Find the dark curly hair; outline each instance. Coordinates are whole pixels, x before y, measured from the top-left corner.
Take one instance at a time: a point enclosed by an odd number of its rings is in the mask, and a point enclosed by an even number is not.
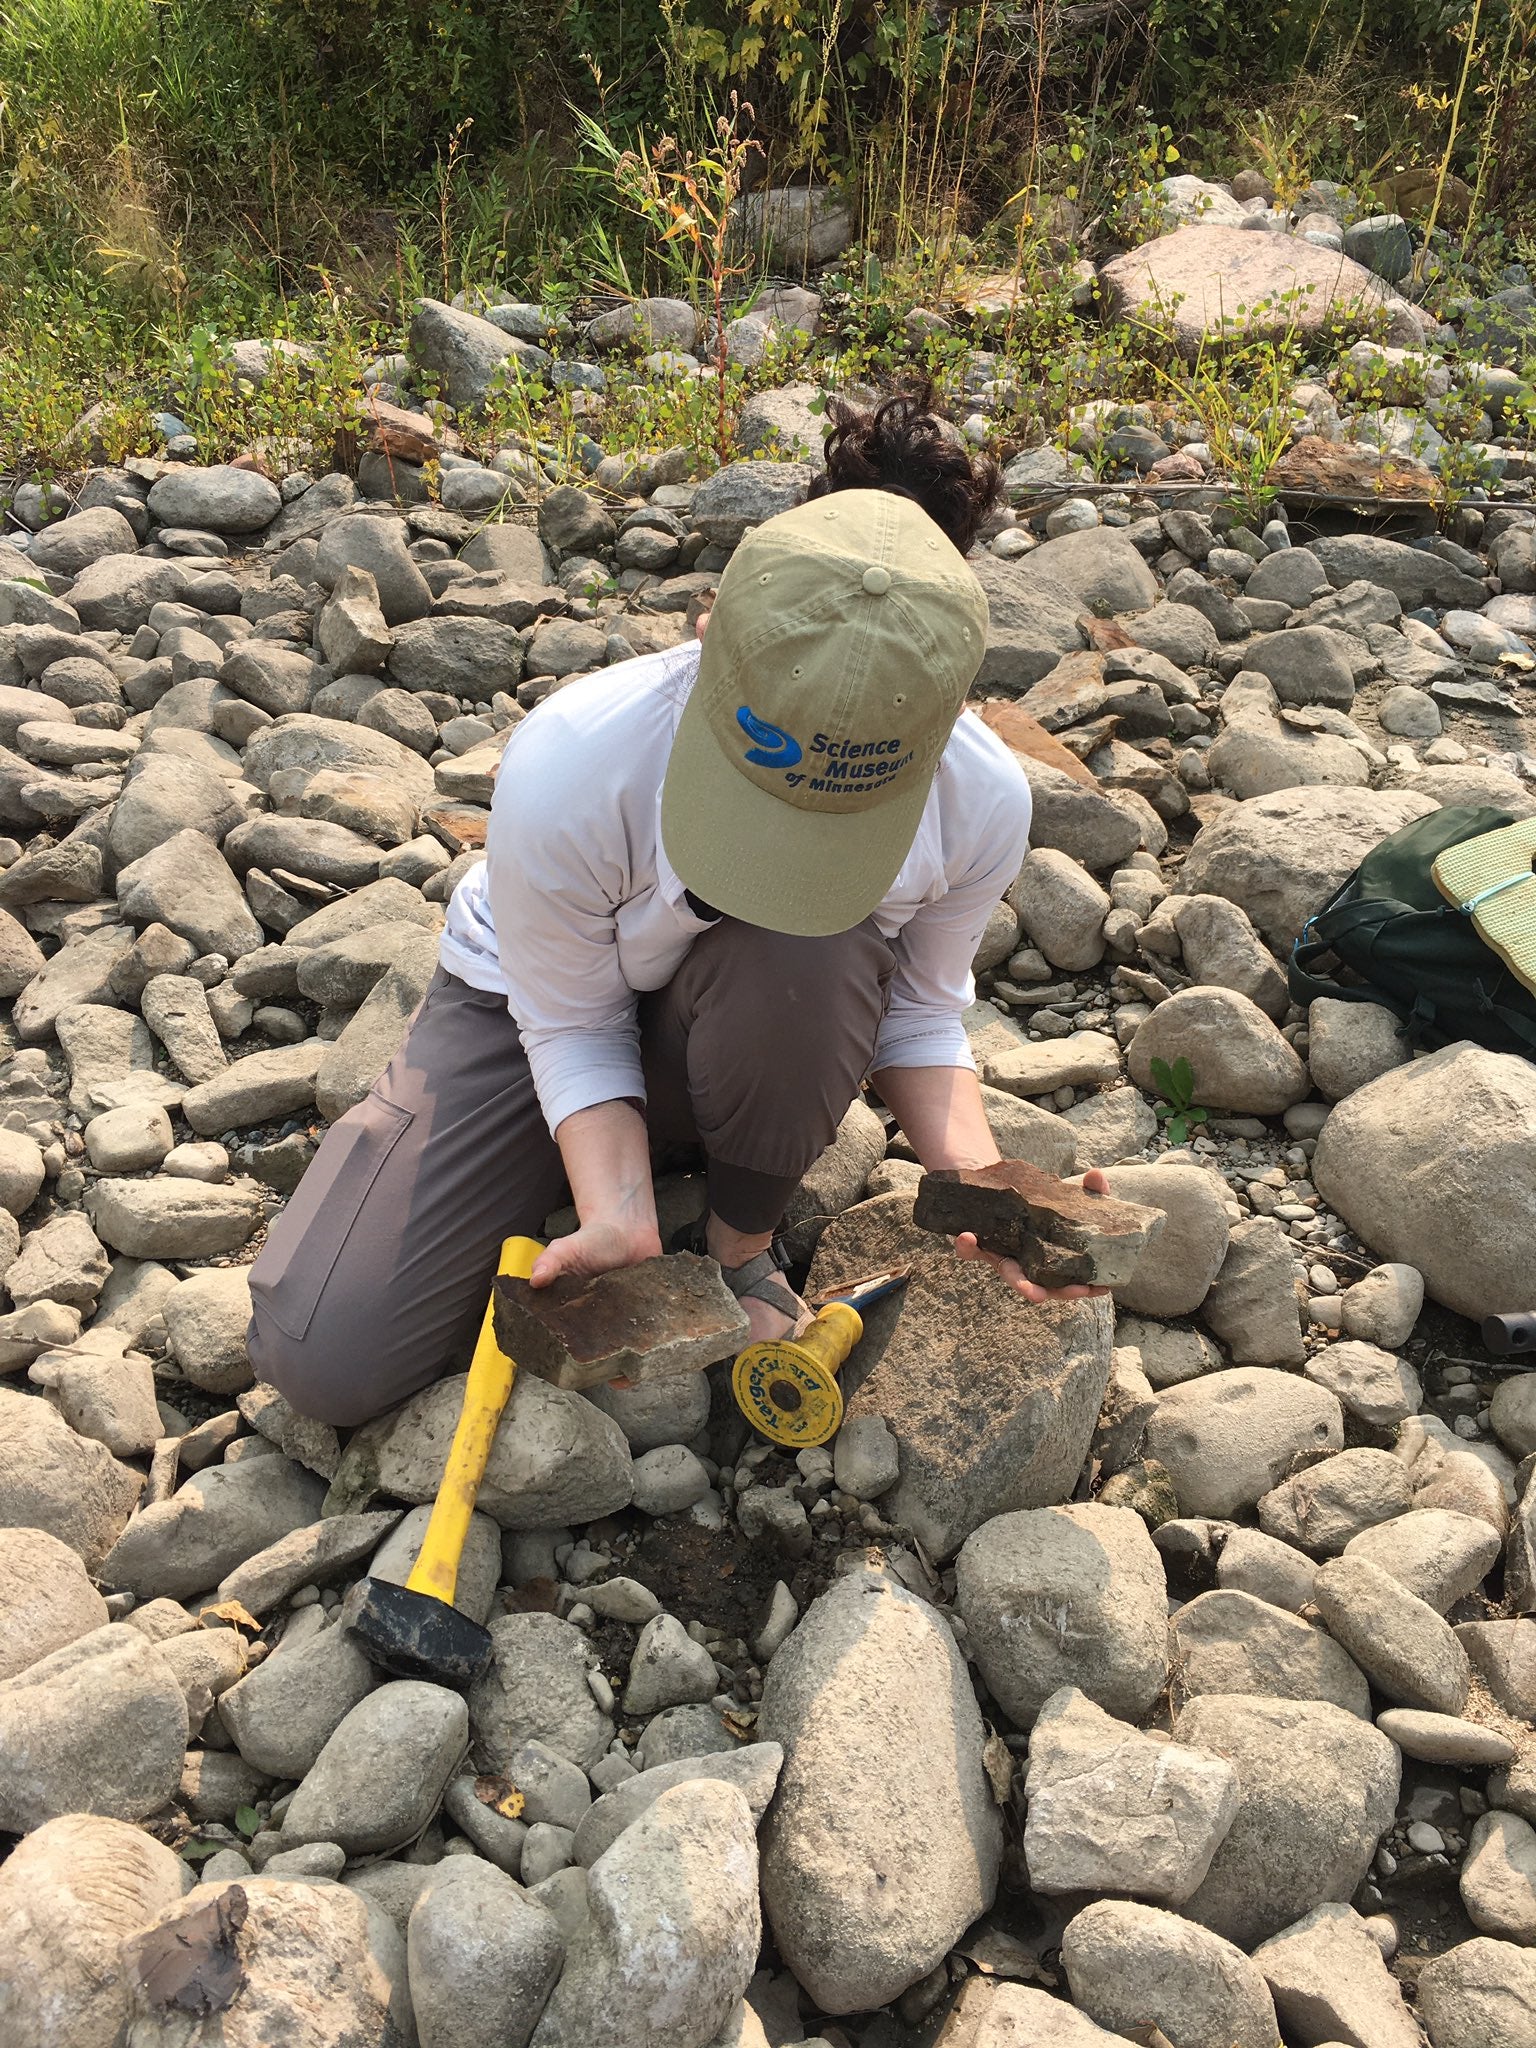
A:
[[[988,455],[972,454],[935,413],[933,385],[926,382],[888,397],[871,410],[859,410],[834,397],[828,400],[827,413],[832,425],[826,440],[826,471],[811,483],[808,500],[849,488],[884,490],[913,500],[931,517],[962,555],[968,552],[997,498],[1001,481],[998,466]]]

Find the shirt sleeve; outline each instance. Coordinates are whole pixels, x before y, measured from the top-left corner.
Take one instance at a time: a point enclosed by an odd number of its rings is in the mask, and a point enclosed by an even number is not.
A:
[[[615,914],[629,893],[631,857],[626,824],[617,802],[597,800],[595,762],[555,720],[543,729],[535,716],[509,742],[498,774],[487,841],[487,892],[511,1014],[517,1024],[544,1117],[552,1133],[570,1114],[605,1101],[645,1099],[635,994],[624,981],[617,947]]]
[[[870,1071],[893,1067],[976,1067],[961,1017],[976,996],[972,962],[992,912],[1016,879],[1029,843],[1030,791],[1021,771],[1011,762],[979,824],[974,814],[963,820],[964,848],[945,855],[949,887],[942,896],[921,906],[892,942],[896,960],[887,1009],[877,1039]]]

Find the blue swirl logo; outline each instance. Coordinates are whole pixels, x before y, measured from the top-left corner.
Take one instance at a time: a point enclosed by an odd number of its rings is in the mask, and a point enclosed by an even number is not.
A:
[[[747,705],[738,708],[736,719],[743,732],[754,744],[746,750],[744,758],[751,764],[771,768],[791,769],[802,760],[802,748],[790,734],[758,717]]]

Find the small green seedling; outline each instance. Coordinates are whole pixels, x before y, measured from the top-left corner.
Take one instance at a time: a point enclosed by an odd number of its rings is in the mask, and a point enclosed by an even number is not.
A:
[[[1155,1114],[1159,1122],[1166,1122],[1168,1139],[1173,1146],[1181,1146],[1186,1142],[1192,1126],[1206,1123],[1209,1110],[1194,1103],[1194,1076],[1189,1060],[1181,1055],[1172,1064],[1160,1059],[1151,1060],[1152,1079],[1164,1098],[1155,1105]]]
[[[237,1808],[234,1818],[236,1827],[240,1834],[248,1840],[254,1837],[263,1825],[260,1813],[253,1807],[245,1805]]]

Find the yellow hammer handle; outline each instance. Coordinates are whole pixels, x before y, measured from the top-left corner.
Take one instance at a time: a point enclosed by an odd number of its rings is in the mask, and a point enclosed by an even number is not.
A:
[[[451,1605],[455,1595],[459,1565],[491,1445],[511,1391],[517,1366],[500,1351],[495,1337],[492,1304],[488,1301],[466,1382],[462,1407],[423,1543],[406,1585],[410,1591],[425,1593]],[[503,1242],[497,1274],[527,1279],[543,1246],[532,1238],[513,1236]]]

